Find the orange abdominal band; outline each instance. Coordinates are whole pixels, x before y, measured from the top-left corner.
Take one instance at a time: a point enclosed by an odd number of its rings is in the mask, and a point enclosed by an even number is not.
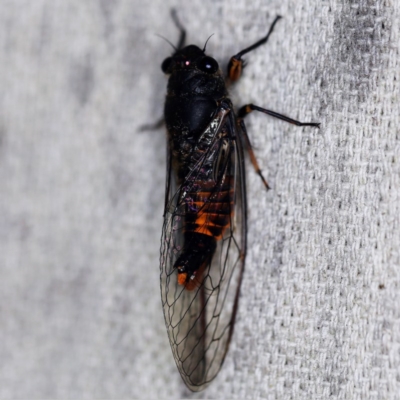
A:
[[[196,224],[197,226],[194,231],[203,234],[214,237],[217,241],[221,239],[226,228],[229,224],[229,216],[222,216],[227,219],[226,223],[220,224],[215,222],[221,219],[221,214],[207,213],[205,212],[200,214],[196,220]]]
[[[218,240],[222,239],[223,234],[225,230],[230,224],[232,214],[234,205],[231,199],[233,198],[233,190],[224,190],[213,196],[213,201],[206,203],[200,200],[194,201],[193,204],[199,211],[193,220],[187,224],[187,229],[191,231],[210,236]],[[206,198],[209,193],[205,192],[200,192],[193,196],[196,199]]]

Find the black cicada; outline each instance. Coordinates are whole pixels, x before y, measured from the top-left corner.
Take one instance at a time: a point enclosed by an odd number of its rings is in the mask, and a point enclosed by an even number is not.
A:
[[[194,45],[184,46],[186,34],[173,11],[174,22],[180,30],[180,39],[173,55],[163,60],[162,69],[169,77],[164,114],[168,135],[167,175],[164,220],[161,243],[160,267],[161,271],[161,295],[165,321],[171,347],[177,366],[186,385],[193,391],[201,391],[218,374],[227,353],[233,330],[246,254],[246,196],[244,150],[248,150],[253,165],[268,189],[267,184],[256,161],[243,120],[245,116],[253,111],[259,111],[299,126],[319,126],[319,123],[303,123],[251,104],[245,105],[236,113],[228,95],[227,84],[239,80],[243,66],[243,55],[266,43],[279,17],[275,19],[267,35],[251,46],[239,52],[230,59],[226,81],[216,60],[205,54],[205,50]]]

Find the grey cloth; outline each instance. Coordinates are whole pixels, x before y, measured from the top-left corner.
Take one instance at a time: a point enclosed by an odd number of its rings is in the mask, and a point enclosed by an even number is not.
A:
[[[400,395],[400,179],[399,40],[400,2],[383,0],[331,1],[224,1],[198,0],[180,3],[169,1],[87,1],[19,0],[0,4],[0,398],[151,398],[398,399]],[[242,80],[231,90],[236,106],[251,102],[304,121],[321,121],[321,129],[299,128],[255,112],[246,123],[258,159],[272,189],[268,193],[248,162],[247,166],[249,215],[248,234],[249,247],[235,331],[223,369],[206,391],[192,396],[183,386],[169,347],[160,303],[158,260],[164,198],[165,160],[165,131],[138,132],[140,125],[160,119],[166,82],[159,65],[173,50],[157,33],[175,43],[179,35],[169,16],[170,6],[178,6],[179,18],[188,29],[189,41],[202,46],[211,33],[207,51],[222,62],[266,33],[276,14],[283,15],[268,43],[247,56],[248,63]]]

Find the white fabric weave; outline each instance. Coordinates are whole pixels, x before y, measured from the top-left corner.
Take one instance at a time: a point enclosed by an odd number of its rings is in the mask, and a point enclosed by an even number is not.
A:
[[[141,1],[19,0],[0,4],[0,312],[0,398],[203,398],[272,399],[400,399],[400,117],[399,100],[400,64],[399,43],[400,2],[392,0],[319,1],[299,0],[276,1],[248,0]],[[165,159],[165,133],[161,131],[138,133],[138,127],[161,117],[166,83],[159,66],[172,49],[156,33],[176,42],[178,33],[168,13],[176,5],[181,20],[188,30],[189,42],[201,45],[213,33],[206,49],[221,62],[263,36],[276,15],[283,15],[267,45],[248,55],[244,77],[231,92],[237,106],[251,102],[301,120],[321,122],[321,129],[299,128],[254,112],[246,122],[257,156],[272,189],[267,193],[248,162],[249,249],[237,321],[230,349],[222,371],[206,391],[192,396],[184,387],[174,363],[165,330],[159,295],[158,257],[164,197]]]

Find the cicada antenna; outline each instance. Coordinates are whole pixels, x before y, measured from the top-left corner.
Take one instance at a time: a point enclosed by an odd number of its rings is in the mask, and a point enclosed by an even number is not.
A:
[[[205,52],[206,48],[206,46],[211,37],[215,34],[214,33],[210,35],[206,41],[204,47],[202,51]]]

